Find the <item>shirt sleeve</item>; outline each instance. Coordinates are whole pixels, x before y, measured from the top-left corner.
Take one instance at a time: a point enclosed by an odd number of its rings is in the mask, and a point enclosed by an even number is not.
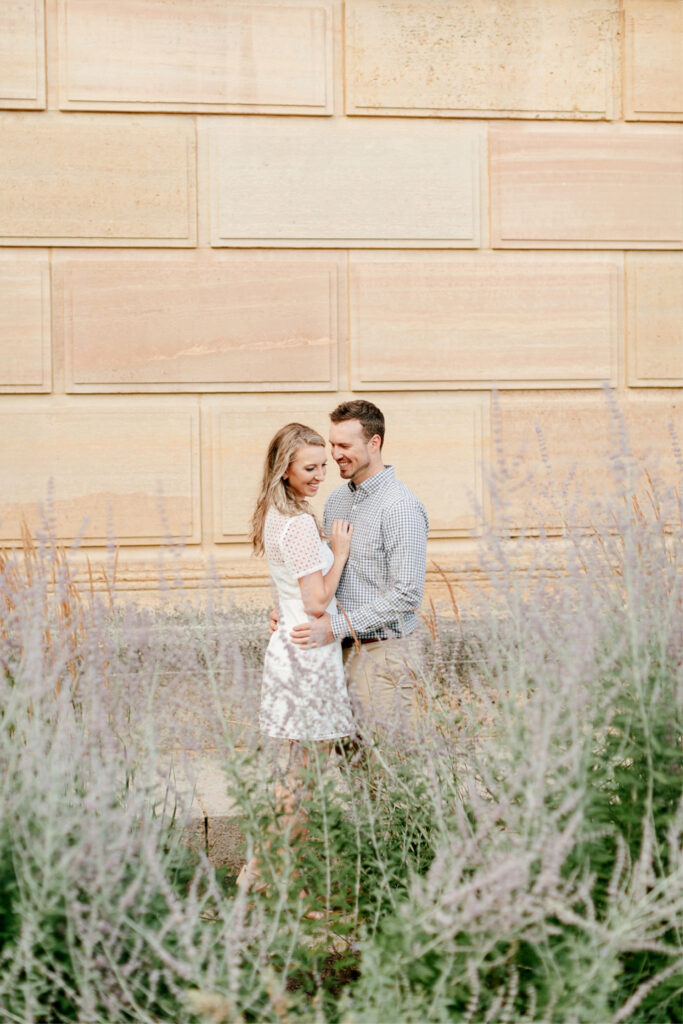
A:
[[[302,514],[292,518],[286,528],[281,539],[281,546],[282,554],[285,565],[293,574],[297,578],[305,576],[324,568],[322,557],[322,548],[320,538],[316,524],[312,516],[308,514]]]
[[[340,640],[355,633],[361,635],[371,635],[383,632],[391,634],[395,633],[395,624],[399,624],[406,615],[415,613],[420,607],[424,593],[426,569],[426,548],[428,529],[427,513],[418,501],[397,504],[386,510],[383,517],[382,532],[387,561],[387,585],[371,600],[347,613],[341,612],[331,617],[331,627],[335,638]]]

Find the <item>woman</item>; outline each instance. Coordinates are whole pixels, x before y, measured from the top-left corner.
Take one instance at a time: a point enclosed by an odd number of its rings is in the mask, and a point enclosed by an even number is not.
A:
[[[332,741],[354,733],[352,716],[344,674],[340,643],[309,649],[294,646],[288,636],[292,627],[310,617],[334,610],[334,595],[349,554],[352,526],[341,519],[332,524],[329,547],[321,540],[319,528],[308,503],[324,480],[326,471],[325,441],[317,432],[302,424],[291,423],[280,429],[268,446],[261,488],[252,520],[252,541],[255,552],[266,554],[279,618],[278,628],[271,636],[265,656],[261,696],[260,727],[263,734],[275,740],[290,741],[290,773],[286,785],[277,789],[284,809],[283,825],[291,825],[300,818],[297,769],[308,767],[310,747],[313,743],[326,759]],[[247,889],[259,875],[255,858],[241,870],[237,883]],[[300,837],[306,829],[301,824],[297,833]]]

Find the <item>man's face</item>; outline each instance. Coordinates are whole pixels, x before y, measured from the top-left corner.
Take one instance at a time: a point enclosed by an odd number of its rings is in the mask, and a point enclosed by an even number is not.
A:
[[[331,424],[330,431],[331,456],[337,464],[342,478],[358,484],[374,473],[378,447],[378,438],[374,438],[369,441],[364,436],[362,425],[359,420],[354,419]]]

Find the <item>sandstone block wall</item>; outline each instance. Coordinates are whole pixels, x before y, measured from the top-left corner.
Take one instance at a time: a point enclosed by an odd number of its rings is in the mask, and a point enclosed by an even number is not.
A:
[[[200,587],[208,564],[240,597],[266,597],[265,566],[251,557],[245,540],[266,441],[288,419],[304,420],[327,433],[327,413],[343,396],[371,396],[388,415],[386,457],[426,502],[432,522],[431,556],[458,578],[469,562],[474,503],[487,508],[486,469],[498,444],[511,455],[522,449],[529,469],[542,460],[535,428],[540,424],[555,473],[599,480],[609,427],[602,387],[606,383],[625,408],[637,448],[657,451],[667,479],[677,476],[667,425],[683,426],[683,0],[108,0],[11,0],[0,17],[0,544],[20,543],[22,516],[36,527],[47,504],[62,538],[80,536],[92,562],[103,561],[112,536],[120,543],[118,587],[138,593],[158,587],[158,546],[181,539],[170,577]],[[556,526],[555,513],[521,489],[512,496],[513,516],[521,527]]]

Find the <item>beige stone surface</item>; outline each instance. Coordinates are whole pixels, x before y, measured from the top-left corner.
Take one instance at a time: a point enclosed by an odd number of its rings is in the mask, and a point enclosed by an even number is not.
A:
[[[157,810],[177,804],[178,821],[182,828],[184,840],[193,848],[205,852],[215,866],[226,866],[237,872],[244,862],[245,837],[241,830],[240,809],[228,794],[229,782],[225,769],[226,758],[230,756],[228,752],[214,749],[180,749],[168,751],[162,762],[164,784],[159,786]]]
[[[115,574],[112,567],[113,558],[106,549],[87,546],[71,559],[76,573],[75,582],[86,599],[94,592],[108,602],[111,594],[115,601],[130,602],[156,609],[162,604],[167,610],[212,607],[232,609],[253,619],[257,633],[266,628],[266,613],[273,603],[265,560],[254,558],[247,542],[233,542],[203,549],[193,545],[181,551],[150,545],[124,546],[118,549]],[[481,577],[477,562],[476,540],[444,535],[430,538],[428,545],[425,611],[430,595],[449,604],[448,591],[440,570],[445,569],[456,586],[456,595],[461,585]],[[214,714],[211,729],[202,733],[199,740],[188,744],[188,748],[197,749],[215,745],[216,719]],[[175,735],[187,740],[187,729],[184,723],[176,723]],[[240,711],[240,721],[253,721],[253,714],[245,718]],[[195,697],[190,693],[190,706]],[[193,714],[193,726],[198,717]],[[432,512],[428,501],[427,512]]]
[[[369,246],[476,247],[480,240],[480,192],[482,132],[479,126],[439,122],[402,120],[372,121],[364,120],[236,117],[228,119],[210,118],[205,142],[209,151],[211,202],[211,245],[254,245],[335,247],[345,245]]]
[[[240,828],[239,820],[233,817],[210,814],[206,820],[204,814],[198,813],[195,817],[193,808],[192,816],[183,826],[183,839],[191,848],[205,852],[214,867],[228,867],[235,875],[244,863],[245,836]]]
[[[362,396],[375,401],[386,415],[387,431],[384,449],[385,463],[394,465],[400,478],[415,491],[428,508],[432,537],[464,535],[476,525],[471,502],[483,502],[482,461],[489,449],[489,396],[463,393],[398,395],[366,393]],[[248,396],[235,396],[228,407],[216,401],[211,405],[211,453],[213,465],[214,541],[245,540],[260,483],[267,444],[278,428],[291,421],[305,422],[327,437],[329,432],[329,412],[345,395],[333,396],[273,396],[267,404]],[[329,457],[327,478],[315,504],[320,513],[327,495],[342,482],[335,465]]]
[[[0,9],[0,108],[40,109],[45,107],[44,0],[5,0]]]
[[[94,0],[59,0],[60,82],[60,106],[64,109],[233,111],[326,114],[332,111],[332,44],[333,16],[331,0],[253,0],[227,3],[216,0],[174,0],[173,4],[150,0],[116,0],[115,4]]]
[[[683,4],[678,0],[625,0],[625,117],[630,120],[683,121]]]
[[[6,392],[45,392],[51,389],[50,300],[49,265],[46,252],[27,253],[20,250],[0,250],[0,394]]]
[[[0,416],[0,541],[20,541],[22,515],[33,529],[41,527],[41,502],[55,522],[58,536],[69,539],[83,531],[85,543],[106,543],[112,532],[120,544],[160,543],[168,536],[184,536],[189,543],[200,541],[198,411],[194,402],[177,398],[164,405],[103,398],[93,400],[51,401],[16,397],[3,399]],[[45,505],[52,487],[51,504]]]
[[[338,346],[340,339],[340,306],[345,310],[345,294],[340,304],[338,293],[345,276],[345,263],[338,254],[209,252],[200,254],[141,254],[134,258],[112,254],[60,258],[55,269],[56,337],[65,350],[67,391],[105,391],[334,390],[337,385]]]
[[[632,452],[666,487],[680,486],[680,477],[669,429],[671,423],[680,438],[683,433],[683,403],[679,392],[663,391],[658,394],[634,394],[618,401],[619,415],[615,417],[602,396],[559,392],[502,394],[499,401],[499,419],[494,428],[501,438],[501,448],[512,475],[498,491],[506,495],[506,506],[497,508],[497,514],[520,527],[531,530],[540,526],[553,530],[561,529],[563,515],[582,495],[574,513],[582,526],[591,524],[590,502],[612,498],[620,492],[611,455],[624,449],[620,437],[620,416],[628,429]],[[642,475],[634,479],[641,500],[649,509],[648,481]]]
[[[404,395],[377,394],[368,396],[381,407],[387,417],[386,463],[395,465],[397,474],[415,491],[427,508],[430,521],[430,538],[468,537],[479,521],[474,507],[486,507],[487,502],[482,472],[482,467],[490,452],[490,394],[463,392]]]
[[[583,119],[612,117],[614,113],[615,67],[619,3],[615,0],[517,0],[513,4],[492,0],[423,0],[397,3],[380,0],[346,0],[346,111],[351,114],[407,114],[436,116],[541,117]]]
[[[195,245],[196,235],[196,181],[194,127],[190,119],[175,117],[45,113],[40,115],[7,113],[0,116],[0,245],[82,245],[86,244],[140,246],[162,245],[171,247]]]
[[[626,265],[628,319],[627,323],[629,384],[633,386],[683,386],[683,254],[653,254],[627,254]]]
[[[225,770],[228,753],[220,751],[214,747],[200,747],[184,747],[169,751],[166,757],[168,767],[164,766],[164,777],[173,779],[174,791],[183,806],[188,808],[193,817],[208,817],[219,816],[223,818],[236,817],[239,812],[234,800],[228,795],[228,778]]]
[[[493,247],[530,248],[592,248],[683,249],[683,130],[677,126],[659,127],[633,126],[533,126],[512,124],[490,128],[492,227]]]
[[[265,566],[251,556],[246,535],[266,443],[287,419],[310,420],[327,436],[329,410],[343,397],[373,396],[389,417],[386,456],[427,504],[432,523],[429,556],[462,581],[473,556],[471,496],[486,507],[484,460],[491,456],[491,392],[501,390],[508,451],[529,439],[517,476],[540,463],[534,420],[543,422],[553,463],[567,479],[573,464],[588,483],[607,481],[601,456],[608,434],[602,381],[626,407],[639,443],[665,446],[667,416],[679,416],[683,382],[683,0],[10,0],[0,7],[0,414],[0,541],[16,542],[23,510],[35,526],[50,475],[54,478],[58,528],[67,540],[91,516],[82,558],[106,564],[109,505],[123,546],[116,592],[152,601],[161,576],[202,601],[214,568],[221,595],[262,604],[267,592]],[[166,552],[156,496],[161,483],[173,533],[189,532],[187,550]],[[520,524],[538,522],[528,508],[542,493],[526,484],[509,491]],[[546,504],[539,520],[557,525],[557,514]],[[328,491],[339,482],[330,463]]]
[[[615,382],[622,317],[622,290],[621,257],[604,255],[479,253],[461,254],[370,254],[352,254],[350,266],[350,329],[352,352],[352,387],[384,387],[390,389],[485,387],[599,386],[604,381]]]

